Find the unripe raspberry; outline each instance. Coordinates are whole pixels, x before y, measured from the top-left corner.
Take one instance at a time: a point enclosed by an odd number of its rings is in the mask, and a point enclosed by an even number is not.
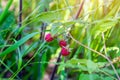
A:
[[[50,33],[49,33],[45,36],[45,40],[48,42],[50,42],[54,39]]]
[[[67,44],[65,40],[60,40],[59,44],[61,48],[62,47],[65,47]]]
[[[67,48],[63,47],[62,46],[61,52],[62,56],[68,56],[70,52],[69,51]]]

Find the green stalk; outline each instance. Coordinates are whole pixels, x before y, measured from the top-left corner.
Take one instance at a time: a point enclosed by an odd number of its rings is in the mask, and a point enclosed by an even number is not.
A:
[[[9,9],[13,1],[14,0],[9,0],[5,8],[5,9],[0,16],[0,24],[2,22],[8,12]]]

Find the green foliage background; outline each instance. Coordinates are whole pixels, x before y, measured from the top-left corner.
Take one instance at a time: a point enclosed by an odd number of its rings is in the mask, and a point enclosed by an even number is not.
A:
[[[61,49],[58,45],[59,39],[65,39],[69,45],[70,48],[72,49],[70,55],[66,57],[61,56],[61,62],[59,63],[53,62],[53,64],[59,64],[57,73],[58,75],[56,79],[59,80],[69,80],[67,79],[76,80],[117,80],[120,75],[120,18],[120,0],[85,0],[81,13],[79,15],[78,19],[74,19],[79,9],[79,7],[83,0],[23,0],[23,4],[22,19],[23,17],[22,26],[18,29],[18,15],[19,13],[18,8],[19,4],[19,0],[0,0],[0,74],[0,79],[20,79],[19,72],[23,72],[22,80],[43,80],[48,65],[51,64],[50,60],[58,57],[59,53]],[[45,33],[50,33],[53,35],[59,35],[55,40],[49,43],[44,42],[40,42],[40,29],[43,23],[47,24],[47,29],[46,27]],[[19,41],[15,38],[21,33],[22,37]],[[113,67],[111,67],[110,62],[111,62],[115,69],[113,71]],[[6,76],[8,72],[12,75]],[[103,56],[99,55],[100,52]],[[116,74],[117,71],[118,77]]]

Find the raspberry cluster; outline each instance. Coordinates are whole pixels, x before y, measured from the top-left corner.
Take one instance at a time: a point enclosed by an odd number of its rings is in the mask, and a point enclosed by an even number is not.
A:
[[[59,41],[59,45],[61,48],[61,52],[62,56],[68,56],[70,53],[69,49],[67,47],[67,42],[65,40],[61,40]],[[50,42],[54,40],[54,36],[52,36],[49,32],[45,37],[46,42]]]

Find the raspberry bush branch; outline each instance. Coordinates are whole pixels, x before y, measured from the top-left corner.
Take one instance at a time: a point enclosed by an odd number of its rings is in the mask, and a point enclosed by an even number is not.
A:
[[[108,57],[97,51],[91,48],[90,48],[87,46],[83,44],[78,41],[69,33],[69,37],[78,44],[84,47],[89,50],[90,50],[95,53],[96,53],[101,56],[107,60],[108,60],[108,61],[113,69],[115,73],[117,78],[119,79],[117,80],[120,80],[120,77],[113,64],[112,63],[112,62]]]
[[[120,62],[120,57],[117,57],[112,60],[112,64],[114,64],[118,62]],[[111,66],[110,65],[110,63],[109,63],[104,66],[105,67]]]
[[[68,54],[70,53],[68,48],[66,46],[66,42],[64,41],[61,42],[61,40],[59,44],[62,48],[61,51],[61,53],[59,53],[59,56],[56,63],[58,63],[58,60],[61,56],[61,54],[64,56],[70,55]],[[80,13],[82,10],[84,2],[84,0],[83,0],[81,5],[80,6],[78,11],[76,15],[75,14],[75,19],[77,19],[79,17]],[[53,70],[52,75],[50,80],[53,80],[54,78],[55,72],[57,71],[56,67],[58,66],[56,64]],[[68,34],[67,32],[66,34]],[[70,11],[71,11],[71,10],[70,9]],[[64,45],[64,46],[63,47],[63,45]]]
[[[102,32],[103,43],[104,43],[103,47],[106,57],[109,59],[107,53],[105,41],[104,33]],[[114,73],[115,71],[117,78],[118,76],[118,80],[120,80],[120,77],[117,72],[113,64],[113,61],[109,60],[108,59],[109,64],[111,65],[114,70]],[[101,54],[102,54],[102,53],[101,52]]]

